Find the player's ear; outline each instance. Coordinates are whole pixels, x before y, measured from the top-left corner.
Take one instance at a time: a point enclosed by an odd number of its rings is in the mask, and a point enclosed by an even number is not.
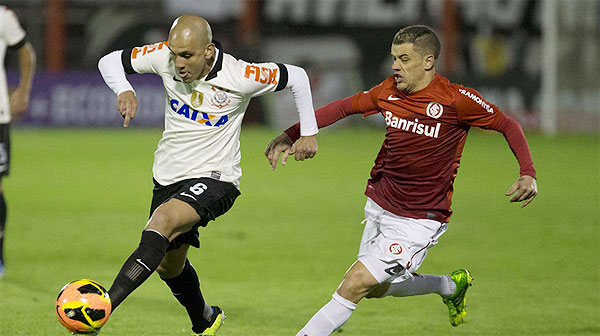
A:
[[[206,47],[204,51],[204,55],[206,59],[208,59],[212,58],[215,52],[215,46],[213,43],[209,43]]]
[[[435,59],[434,55],[430,54],[428,55],[426,55],[424,60],[425,70],[428,71],[433,69],[435,65]]]

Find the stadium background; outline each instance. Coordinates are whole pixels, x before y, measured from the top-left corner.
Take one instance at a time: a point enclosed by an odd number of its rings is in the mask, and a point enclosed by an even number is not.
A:
[[[21,121],[23,125],[78,126],[118,126],[118,116],[114,113],[112,93],[103,84],[95,68],[99,57],[113,50],[166,40],[169,26],[173,19],[183,13],[199,13],[212,23],[215,38],[222,42],[225,50],[243,59],[254,61],[273,60],[303,65],[311,74],[316,107],[376,85],[390,73],[389,43],[400,26],[419,23],[430,25],[440,33],[443,48],[438,71],[454,80],[475,88],[530,130],[582,132],[599,132],[600,83],[598,71],[600,5],[597,0],[560,1],[488,0],[484,1],[330,0],[266,0],[262,1],[222,0],[125,1],[119,0],[20,0],[3,2],[19,15],[39,56],[40,70],[35,80],[31,108]],[[160,81],[140,78],[141,111],[137,125],[161,126],[163,116]],[[282,127],[295,119],[294,111],[275,111],[276,102],[268,102],[268,98],[255,101],[247,116],[247,122],[255,122]],[[277,97],[276,101],[285,101],[288,97]]]
[[[455,81],[473,87],[523,125],[529,140],[540,183],[540,196],[524,210],[510,204],[501,196],[515,179],[516,163],[501,135],[475,130],[470,133],[457,181],[450,229],[420,271],[441,274],[465,265],[477,278],[470,295],[469,325],[449,328],[442,305],[435,297],[365,301],[344,329],[349,335],[397,335],[401,324],[403,333],[429,335],[600,335],[600,226],[600,139],[600,1],[450,0],[221,0],[7,0],[0,2],[16,11],[39,57],[29,110],[13,121],[13,159],[11,176],[3,182],[9,209],[6,250],[8,276],[0,281],[0,335],[64,335],[52,312],[57,290],[68,281],[89,276],[108,286],[125,257],[135,246],[149,204],[152,154],[163,122],[163,87],[152,75],[130,76],[141,106],[129,130],[120,130],[123,121],[115,109],[115,98],[96,70],[97,59],[113,50],[165,40],[172,20],[182,13],[197,13],[207,18],[225,51],[248,61],[277,61],[302,65],[310,74],[315,108],[376,85],[390,73],[389,43],[399,28],[411,24],[428,24],[439,32],[443,48],[438,71]],[[364,183],[383,136],[380,117],[352,118],[319,136],[320,152],[316,159],[270,172],[261,152],[269,139],[298,118],[285,93],[253,100],[247,112],[242,137],[243,194],[232,211],[202,233],[202,248],[191,253],[209,301],[223,305],[229,316],[222,335],[291,335],[326,301],[355,255],[361,230]],[[102,335],[186,335],[186,316],[155,277],[127,300],[104,329]],[[16,83],[16,56],[9,50],[6,61],[10,84]]]

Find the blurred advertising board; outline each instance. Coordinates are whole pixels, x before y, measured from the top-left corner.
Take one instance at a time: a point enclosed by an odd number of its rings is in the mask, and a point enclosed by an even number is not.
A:
[[[70,126],[93,127],[118,127],[122,125],[122,117],[116,109],[116,95],[107,87],[99,73],[68,71],[57,73],[38,71],[34,78],[28,110],[25,114],[13,119],[14,124],[30,126],[45,126],[66,127]],[[150,74],[127,76],[135,90],[138,98],[138,110],[133,125],[137,126],[158,127],[163,126],[165,98],[161,79],[157,76]],[[18,78],[17,72],[9,72],[8,77],[9,87],[16,85]]]

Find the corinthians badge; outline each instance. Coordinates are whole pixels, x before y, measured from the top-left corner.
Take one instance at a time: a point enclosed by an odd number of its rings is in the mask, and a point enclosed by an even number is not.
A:
[[[228,106],[231,101],[226,92],[222,90],[212,87],[211,89],[215,92],[213,96],[210,100],[211,105],[216,106],[214,107],[222,108]]]

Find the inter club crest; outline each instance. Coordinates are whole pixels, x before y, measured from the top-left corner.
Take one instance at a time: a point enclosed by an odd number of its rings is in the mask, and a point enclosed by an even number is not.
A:
[[[394,243],[390,245],[388,249],[389,249],[389,252],[395,255],[397,255],[401,254],[403,250],[401,245],[398,243]]]
[[[427,107],[426,110],[426,114],[431,117],[435,119],[438,119],[443,113],[443,107],[440,103],[434,102],[430,102]]]
[[[198,108],[202,105],[203,101],[203,93],[194,90],[192,93],[191,98],[191,104],[194,108]]]

